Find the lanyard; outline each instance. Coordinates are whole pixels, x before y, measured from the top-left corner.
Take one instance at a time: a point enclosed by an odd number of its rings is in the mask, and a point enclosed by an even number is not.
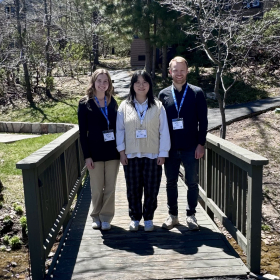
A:
[[[145,117],[145,115],[148,109],[148,104],[147,104],[145,109],[142,113],[142,114],[141,116],[140,111],[137,103],[135,103],[135,108],[137,112],[140,119],[141,127],[143,122],[143,121]]]
[[[182,98],[179,109],[178,108],[177,102],[174,90],[174,86],[172,84],[172,94],[175,106],[178,113],[178,117],[179,119],[179,114],[183,104],[186,94],[188,88],[188,84],[187,84]]]
[[[106,119],[107,120],[108,128],[109,131],[109,123],[108,112],[107,103],[106,96],[104,97],[105,109],[104,107],[105,111],[104,113],[104,111],[101,107],[99,102],[96,96],[94,96],[95,100],[97,103],[102,113]]]

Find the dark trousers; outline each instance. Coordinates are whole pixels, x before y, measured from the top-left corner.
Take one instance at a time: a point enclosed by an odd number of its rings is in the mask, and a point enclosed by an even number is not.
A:
[[[128,159],[128,165],[124,165],[124,169],[127,189],[127,197],[129,205],[129,215],[132,220],[141,221],[142,215],[145,221],[153,219],[154,213],[157,207],[157,197],[159,190],[161,180],[162,172],[162,166],[157,165],[157,159],[141,158],[137,158]],[[143,210],[142,208],[142,204],[143,188],[144,190],[144,199]]]
[[[186,215],[190,216],[196,213],[196,209],[198,198],[198,176],[199,160],[195,159],[195,149],[191,151],[169,151],[169,157],[165,161],[165,171],[167,183],[166,184],[167,198],[167,202],[169,213],[175,216],[178,216],[178,205],[177,201],[178,197],[178,178],[181,161],[182,162],[185,170],[185,182],[188,187],[187,198],[188,206],[186,210]]]

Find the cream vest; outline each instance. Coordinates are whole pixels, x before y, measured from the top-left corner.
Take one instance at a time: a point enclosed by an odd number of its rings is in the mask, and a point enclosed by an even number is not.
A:
[[[134,107],[133,107],[125,101],[122,102],[119,109],[124,113],[125,139],[125,154],[136,153],[150,153],[159,154],[159,147],[160,137],[159,133],[160,119],[160,115],[162,104],[160,101],[155,100],[155,105],[148,109],[143,122],[142,127],[141,125],[139,117]],[[146,129],[147,133],[147,138],[136,138],[136,129]]]

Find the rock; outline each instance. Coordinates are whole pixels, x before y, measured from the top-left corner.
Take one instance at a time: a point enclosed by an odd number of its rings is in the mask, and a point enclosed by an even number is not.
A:
[[[264,241],[265,245],[269,245],[269,241],[266,239],[262,240]]]
[[[48,256],[50,258],[54,256],[56,254],[54,252],[50,252]]]
[[[262,276],[264,277],[263,278],[271,279],[272,280],[276,280],[280,279],[279,277],[271,274],[266,274]]]
[[[211,99],[216,100],[216,94],[213,92],[209,92],[207,93],[206,94],[207,98]]]
[[[265,252],[268,252],[268,248],[263,248],[261,249]]]
[[[17,265],[17,263],[15,262],[11,262],[11,266],[14,267],[18,266]]]
[[[13,277],[13,273],[9,272],[3,277],[6,279],[12,278]]]

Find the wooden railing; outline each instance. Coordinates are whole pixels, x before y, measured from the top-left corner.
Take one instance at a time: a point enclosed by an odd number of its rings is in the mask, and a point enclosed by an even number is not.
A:
[[[84,161],[79,142],[79,131],[77,126],[76,126],[53,141],[26,158],[17,163],[16,167],[22,170],[26,210],[28,230],[29,245],[31,264],[32,280],[43,279],[45,275],[45,261],[56,239],[58,233],[61,228],[65,229],[70,217],[70,208],[74,199],[76,194],[80,191],[82,179],[85,173]]]
[[[259,273],[260,267],[262,184],[262,173],[263,165],[268,164],[268,160],[245,149],[239,147],[227,141],[208,133],[207,138],[205,157],[200,160],[200,183],[199,192],[206,210],[212,219],[215,215],[247,254],[247,266],[253,273]],[[81,182],[86,170],[79,142],[79,134],[78,127],[74,127],[55,140],[21,161],[17,163],[17,168],[22,169],[28,230],[32,277],[36,280],[45,278],[45,261],[54,243],[61,226],[65,227],[69,219],[69,210],[75,196],[81,189]]]
[[[255,273],[260,273],[261,241],[261,219],[262,197],[262,183],[263,165],[268,164],[268,160],[265,158],[231,143],[227,141],[208,133],[206,147],[206,153],[203,159],[200,160],[200,167],[199,178],[200,182],[199,193],[204,202],[205,209],[211,218],[217,217],[223,225],[233,237],[247,255],[247,265],[250,270]]]

